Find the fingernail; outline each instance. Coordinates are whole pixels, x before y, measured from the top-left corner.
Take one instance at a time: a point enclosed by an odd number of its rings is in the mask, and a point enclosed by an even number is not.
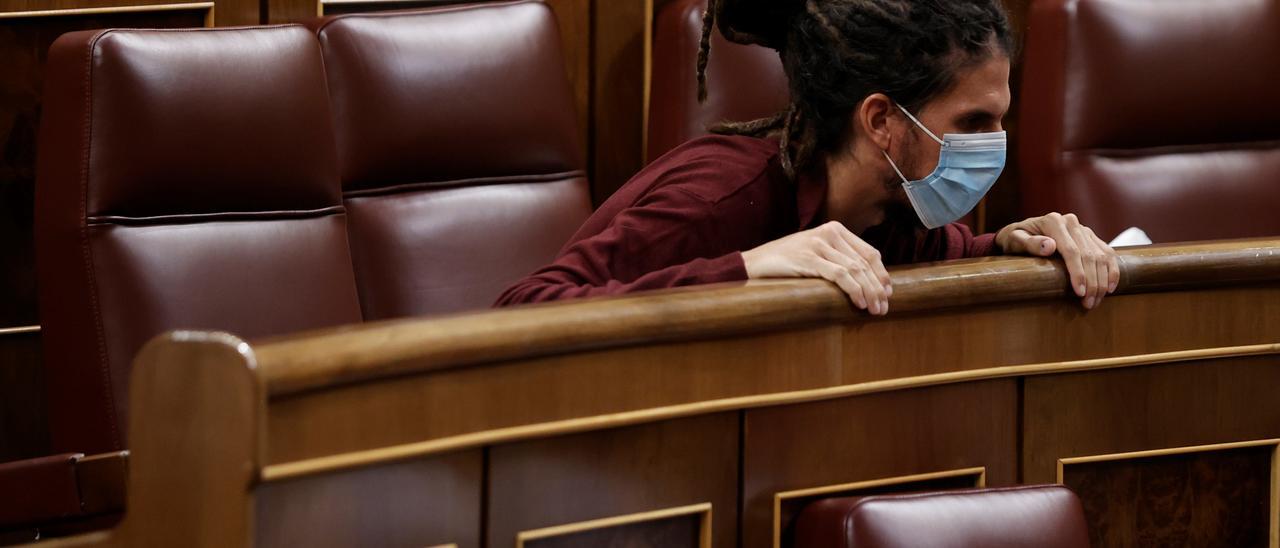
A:
[[[887,301],[886,301],[882,303],[882,307],[884,314],[888,315],[887,314],[889,311],[889,305]]]
[[[1090,297],[1085,300],[1085,309],[1093,309],[1096,303],[1096,297]]]
[[[887,296],[892,296],[893,292],[893,288],[892,285],[886,285],[885,287],[885,291]]]
[[[1086,294],[1086,287],[1084,284],[1076,285],[1075,291],[1079,297],[1084,297]]]
[[[1118,283],[1112,283],[1109,287],[1108,294],[1111,294],[1115,292],[1118,286]]]

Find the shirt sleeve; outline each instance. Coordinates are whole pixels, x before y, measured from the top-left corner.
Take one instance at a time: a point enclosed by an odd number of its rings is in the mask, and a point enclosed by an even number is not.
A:
[[[512,285],[496,300],[495,307],[581,297],[624,294],[631,292],[747,279],[746,269],[740,252],[725,247],[712,205],[677,187],[667,187],[654,192],[635,205],[620,212],[603,231],[573,243],[563,250],[554,262]]]

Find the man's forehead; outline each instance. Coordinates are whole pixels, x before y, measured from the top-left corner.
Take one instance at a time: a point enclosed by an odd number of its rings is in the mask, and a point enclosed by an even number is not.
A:
[[[934,106],[946,111],[950,114],[964,114],[976,112],[985,112],[997,115],[1003,114],[1010,107],[1011,95],[1008,81],[1009,65],[1007,58],[999,58],[963,69],[958,72],[951,88],[932,102]]]

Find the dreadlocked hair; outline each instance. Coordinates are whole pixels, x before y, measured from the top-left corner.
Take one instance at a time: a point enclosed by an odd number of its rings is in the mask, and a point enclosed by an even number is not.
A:
[[[704,17],[697,68],[699,102],[706,100],[706,69],[710,53],[711,37],[716,28],[732,43],[763,45],[778,52],[787,78],[791,100],[785,111],[759,120],[720,123],[710,128],[714,133],[756,136],[778,135],[782,166],[790,177],[807,168],[818,155],[834,150],[847,141],[851,115],[864,98],[874,93],[883,93],[909,110],[918,111],[924,104],[950,88],[959,70],[1000,54],[1008,56],[1013,48],[1007,17],[998,0],[709,0]]]

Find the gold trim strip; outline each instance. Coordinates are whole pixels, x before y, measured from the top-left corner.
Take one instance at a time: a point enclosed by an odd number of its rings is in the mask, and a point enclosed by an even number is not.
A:
[[[652,72],[654,64],[653,58],[655,9],[654,0],[645,0],[644,12],[646,17],[643,39],[643,69],[642,92],[641,165],[648,165],[649,129],[651,110]]]
[[[710,548],[712,537],[712,503],[706,502],[692,505],[611,517],[573,523],[520,532],[517,535],[516,548],[524,548],[526,542],[600,529],[650,521],[654,521],[688,515],[702,515],[699,547]]]
[[[883,478],[840,484],[821,486],[774,493],[773,516],[773,548],[781,548],[781,505],[784,500],[808,496],[851,491],[898,484],[903,484],[938,479],[976,475],[977,479],[975,487],[981,488],[986,486],[986,467],[974,467],[970,468]]]
[[[609,428],[714,412],[834,399],[844,397],[912,388],[1003,378],[1108,369],[1219,358],[1280,354],[1280,343],[1178,351],[1071,361],[998,367],[943,373],[820,388],[710,400],[534,424],[500,428],[436,439],[268,465],[262,469],[261,480],[270,482],[446,452],[472,447],[532,438]]]
[[[1190,446],[1130,452],[1072,457],[1058,459],[1060,473],[1064,464],[1065,465],[1156,457],[1190,453],[1207,452],[1257,447],[1272,445],[1280,446],[1280,439],[1265,439],[1261,440]],[[1061,484],[1061,474],[1058,478]]]
[[[202,10],[212,11],[215,6],[214,2],[187,3],[103,7],[25,11],[0,13],[0,19],[32,18],[37,17],[90,15],[161,11]]]
[[[1270,548],[1280,548],[1280,438],[1171,448],[1064,458],[1057,459],[1056,483],[1064,484],[1064,469],[1066,465],[1156,457],[1191,453],[1208,452],[1257,447],[1272,446],[1270,482],[1270,517],[1269,544]]]
[[[41,325],[31,325],[29,326],[22,326],[6,328],[0,328],[0,336],[9,336],[26,334],[37,333],[41,331]]]

